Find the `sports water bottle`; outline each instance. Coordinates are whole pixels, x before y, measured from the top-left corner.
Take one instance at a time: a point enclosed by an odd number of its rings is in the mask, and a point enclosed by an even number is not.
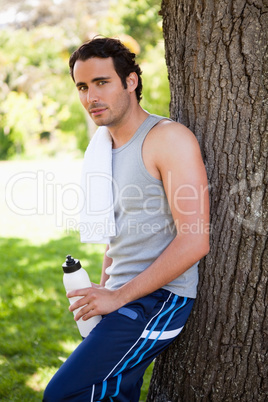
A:
[[[71,257],[71,255],[66,255],[66,261],[62,265],[64,273],[63,278],[63,283],[67,292],[74,290],[90,287],[92,286],[88,275],[86,271],[82,268],[79,260]],[[85,321],[81,318],[77,321],[77,325],[81,335],[84,339],[91,331],[100,321],[102,317],[99,315],[91,318]],[[79,296],[77,297],[68,298],[71,305],[83,296]],[[73,311],[73,314],[76,315],[77,313],[83,306]]]

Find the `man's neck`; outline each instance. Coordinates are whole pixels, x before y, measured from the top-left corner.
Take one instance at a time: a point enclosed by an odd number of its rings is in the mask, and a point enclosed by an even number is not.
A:
[[[122,146],[130,140],[133,136],[142,123],[145,121],[149,114],[145,111],[139,105],[135,108],[129,110],[125,117],[120,126],[112,127],[107,127],[110,133],[113,141],[113,148],[118,148]]]

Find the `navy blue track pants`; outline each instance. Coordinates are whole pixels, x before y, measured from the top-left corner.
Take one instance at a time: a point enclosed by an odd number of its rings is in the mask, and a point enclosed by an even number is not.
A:
[[[51,380],[44,393],[44,402],[59,402],[63,401],[82,402],[105,401],[138,402],[145,370],[157,355],[163,351],[175,338],[179,334],[186,322],[194,303],[194,299],[178,296],[164,289],[160,289],[152,294],[132,302],[119,309],[105,316],[101,321],[81,343],[60,368]]]

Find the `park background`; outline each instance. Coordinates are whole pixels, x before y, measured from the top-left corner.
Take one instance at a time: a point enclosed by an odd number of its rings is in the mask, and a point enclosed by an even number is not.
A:
[[[162,34],[161,18],[159,11],[161,2],[157,0],[102,0],[98,1],[88,0],[61,0],[15,1],[0,1],[0,198],[1,223],[0,228],[1,265],[0,276],[1,285],[0,298],[0,399],[4,401],[40,401],[47,382],[80,341],[76,325],[68,311],[68,304],[62,282],[62,264],[67,254],[71,253],[75,258],[79,258],[93,281],[98,282],[102,262],[103,246],[81,244],[78,232],[78,191],[83,154],[96,128],[89,120],[79,102],[77,92],[68,72],[68,57],[83,42],[92,38],[97,34],[118,37],[136,54],[142,69],[144,84],[142,106],[150,112],[165,115],[169,114],[169,92]],[[141,399],[145,401],[152,367],[146,373]]]

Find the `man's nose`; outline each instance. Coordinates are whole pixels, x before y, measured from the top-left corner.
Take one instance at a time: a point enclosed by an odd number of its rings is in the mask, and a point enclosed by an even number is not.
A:
[[[94,103],[98,102],[98,96],[95,90],[91,88],[89,88],[87,92],[87,102],[90,103]]]

